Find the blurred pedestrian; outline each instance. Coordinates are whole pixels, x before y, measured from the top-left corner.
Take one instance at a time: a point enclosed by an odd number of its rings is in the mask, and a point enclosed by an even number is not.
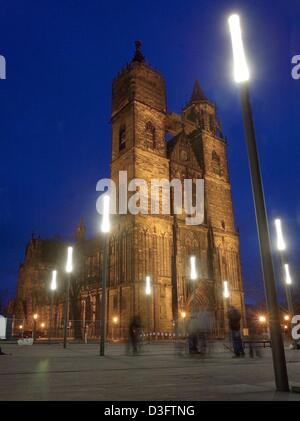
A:
[[[236,358],[243,357],[246,355],[245,354],[242,341],[240,329],[241,314],[240,312],[237,308],[233,306],[229,306],[228,312],[227,317],[228,315],[229,326],[234,352],[234,357]]]
[[[189,318],[187,325],[188,339],[188,346],[189,352],[190,354],[194,354],[199,353],[198,346],[199,334],[199,330],[198,321],[195,313],[192,313]]]
[[[129,346],[130,344],[134,355],[138,353],[140,341],[141,329],[141,320],[139,315],[135,315],[132,319],[132,320],[129,326]]]
[[[207,354],[207,350],[208,346],[207,343],[209,336],[211,332],[212,324],[212,322],[210,314],[206,308],[203,308],[198,312],[197,316],[198,342],[198,349],[202,355]]]

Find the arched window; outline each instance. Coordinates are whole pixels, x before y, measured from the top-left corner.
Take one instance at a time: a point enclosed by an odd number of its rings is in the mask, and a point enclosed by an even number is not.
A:
[[[145,126],[146,136],[147,146],[151,147],[151,148],[155,149],[156,145],[156,130],[154,126],[151,121],[148,121]]]
[[[120,126],[119,133],[119,151],[121,151],[125,149],[126,147],[126,128],[125,124],[124,124]]]
[[[224,175],[223,174],[222,166],[221,165],[221,161],[220,157],[215,150],[213,150],[212,155],[212,165],[214,173],[220,176]]]
[[[215,150],[213,150],[212,155],[212,160],[217,162],[220,163],[220,158],[218,154],[217,154]]]
[[[215,118],[214,117],[212,114],[209,114],[209,129],[211,133],[215,134],[216,130]]]

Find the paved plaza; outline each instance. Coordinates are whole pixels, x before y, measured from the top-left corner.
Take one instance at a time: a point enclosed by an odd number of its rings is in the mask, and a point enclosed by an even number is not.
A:
[[[208,359],[197,356],[177,355],[173,343],[144,344],[141,354],[137,356],[126,355],[125,344],[111,344],[107,346],[107,355],[103,357],[98,356],[99,348],[98,344],[71,344],[65,351],[61,344],[36,344],[32,346],[23,346],[1,343],[2,350],[9,355],[0,356],[0,400],[7,400],[112,400],[116,401],[127,400],[228,400],[300,400],[300,394],[292,393],[275,393],[274,379],[270,349],[264,351],[262,358],[232,359],[232,354],[224,349],[220,343],[212,350]],[[296,385],[300,385],[300,351],[286,350],[290,383]]]

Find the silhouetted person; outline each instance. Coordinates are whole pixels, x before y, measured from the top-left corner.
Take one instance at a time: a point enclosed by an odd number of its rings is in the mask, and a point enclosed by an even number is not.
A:
[[[190,354],[194,354],[199,353],[198,346],[199,336],[198,338],[199,330],[198,321],[195,314],[192,314],[189,319],[187,324],[188,338],[188,342],[189,352]]]
[[[230,306],[228,310],[228,315],[229,327],[231,334],[231,338],[232,340],[235,357],[245,356],[242,340],[241,335],[240,328],[241,314],[239,310],[233,306]]]
[[[197,316],[198,342],[198,347],[200,351],[201,354],[206,354],[207,352],[207,341],[211,332],[212,325],[212,321],[209,313],[207,309],[203,308],[198,312]]]
[[[137,316],[134,316],[129,326],[129,340],[132,347],[133,353],[133,354],[137,354],[138,350],[139,343],[141,331],[141,321],[140,316],[136,315]]]

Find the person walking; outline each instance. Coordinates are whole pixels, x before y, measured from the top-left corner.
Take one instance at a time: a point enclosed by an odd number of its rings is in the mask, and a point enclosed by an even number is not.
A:
[[[135,315],[132,320],[129,326],[129,343],[132,347],[133,355],[136,355],[138,352],[140,338],[141,330],[141,321],[140,316],[136,315]]]
[[[229,323],[229,327],[234,351],[234,358],[244,357],[245,355],[244,349],[241,336],[240,328],[241,314],[239,310],[235,307],[234,306],[230,306],[228,310],[228,315],[227,313]]]

